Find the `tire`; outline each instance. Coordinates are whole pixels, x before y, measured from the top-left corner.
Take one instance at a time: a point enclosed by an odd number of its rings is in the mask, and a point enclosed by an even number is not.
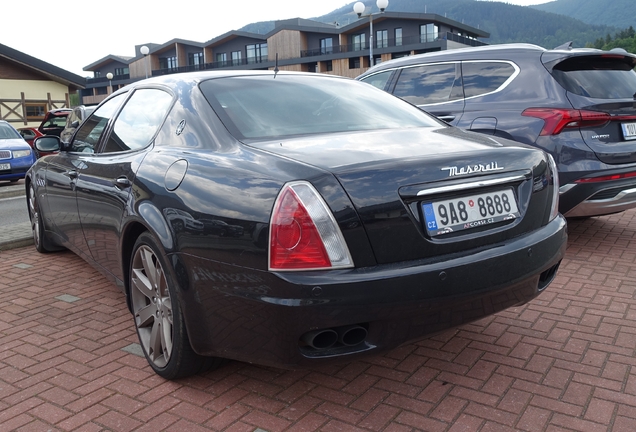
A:
[[[139,340],[148,363],[157,374],[166,379],[176,379],[196,374],[221,364],[221,359],[201,356],[195,353],[191,348],[177,294],[177,286],[169,272],[169,268],[161,249],[151,234],[144,232],[139,237],[134,245],[129,273],[130,303]]]
[[[32,184],[29,186],[28,199],[28,207],[34,244],[37,251],[41,253],[45,253],[62,250],[64,248],[53,243],[48,237],[45,231],[41,217],[40,209],[35,190]]]

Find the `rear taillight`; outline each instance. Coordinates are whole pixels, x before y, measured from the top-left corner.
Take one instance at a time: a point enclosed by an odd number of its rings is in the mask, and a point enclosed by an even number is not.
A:
[[[618,180],[630,178],[636,178],[636,172],[628,172],[630,173],[615,174],[596,177],[582,178],[575,181],[575,183],[596,183],[601,182]]]
[[[541,136],[550,135],[557,135],[565,129],[571,129],[603,126],[611,120],[610,114],[603,112],[585,110],[542,108],[528,108],[522,112],[523,116],[540,118],[544,120],[544,126],[540,134]]]
[[[552,156],[546,153],[546,155],[548,158],[548,165],[550,173],[549,184],[553,185],[552,190],[551,210],[550,212],[549,221],[552,221],[558,215],[559,209],[559,190],[560,186],[559,184],[557,166]]]
[[[343,236],[329,208],[311,184],[302,180],[284,185],[275,203],[270,225],[269,248],[269,270],[307,270],[345,268],[353,266],[353,262]]]

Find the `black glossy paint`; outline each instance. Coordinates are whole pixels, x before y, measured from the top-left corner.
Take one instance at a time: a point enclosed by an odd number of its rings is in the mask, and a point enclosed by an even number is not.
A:
[[[199,81],[224,75],[194,73],[147,80],[118,93],[132,94],[136,87],[167,88],[174,97],[173,105],[149,145],[141,150],[106,153],[79,153],[66,150],[38,161],[27,176],[27,188],[32,183],[41,199],[41,212],[49,237],[77,253],[127,291],[130,251],[139,233],[147,230],[156,238],[171,265],[166,271],[179,283],[178,293],[192,346],[197,353],[267,364],[289,366],[366,355],[529,301],[548,285],[564,254],[567,237],[564,218],[548,218],[553,189],[547,186],[547,159],[543,152],[498,138],[465,132],[433,121],[431,127],[331,134],[242,143],[230,134],[197,88]],[[356,266],[350,270],[268,272],[268,232],[273,203],[285,182],[308,180],[326,201],[343,234]],[[506,184],[517,195],[522,218],[431,240],[423,228],[417,192],[431,186],[456,186],[472,179],[495,179],[515,174],[519,178]],[[299,345],[300,336],[311,330],[363,323],[369,334],[362,346],[316,352]],[[502,170],[451,177],[443,167],[494,163]],[[99,142],[103,143],[112,133],[116,112]],[[286,73],[279,73],[275,79],[284,86]],[[257,73],[267,79],[273,79],[270,72]]]

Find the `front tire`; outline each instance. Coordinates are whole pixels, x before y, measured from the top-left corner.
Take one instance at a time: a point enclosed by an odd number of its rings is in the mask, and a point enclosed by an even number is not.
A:
[[[28,207],[31,224],[34,245],[37,251],[41,253],[47,253],[64,249],[50,241],[45,231],[41,216],[39,204],[35,190],[32,184],[29,186]]]
[[[129,280],[131,303],[134,320],[139,340],[148,363],[157,374],[166,379],[175,379],[193,375],[220,364],[220,359],[204,357],[197,354],[191,349],[177,294],[177,286],[168,272],[169,267],[156,241],[148,232],[144,232],[138,238],[133,249]]]

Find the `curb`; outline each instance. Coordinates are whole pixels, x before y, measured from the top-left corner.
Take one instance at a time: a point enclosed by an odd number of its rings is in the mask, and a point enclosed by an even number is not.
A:
[[[5,227],[0,235],[0,251],[4,251],[29,246],[34,244],[30,227],[30,223],[23,223]],[[25,191],[24,180],[20,180],[18,184],[4,185],[0,185],[0,199],[19,197],[20,196],[25,196]]]

